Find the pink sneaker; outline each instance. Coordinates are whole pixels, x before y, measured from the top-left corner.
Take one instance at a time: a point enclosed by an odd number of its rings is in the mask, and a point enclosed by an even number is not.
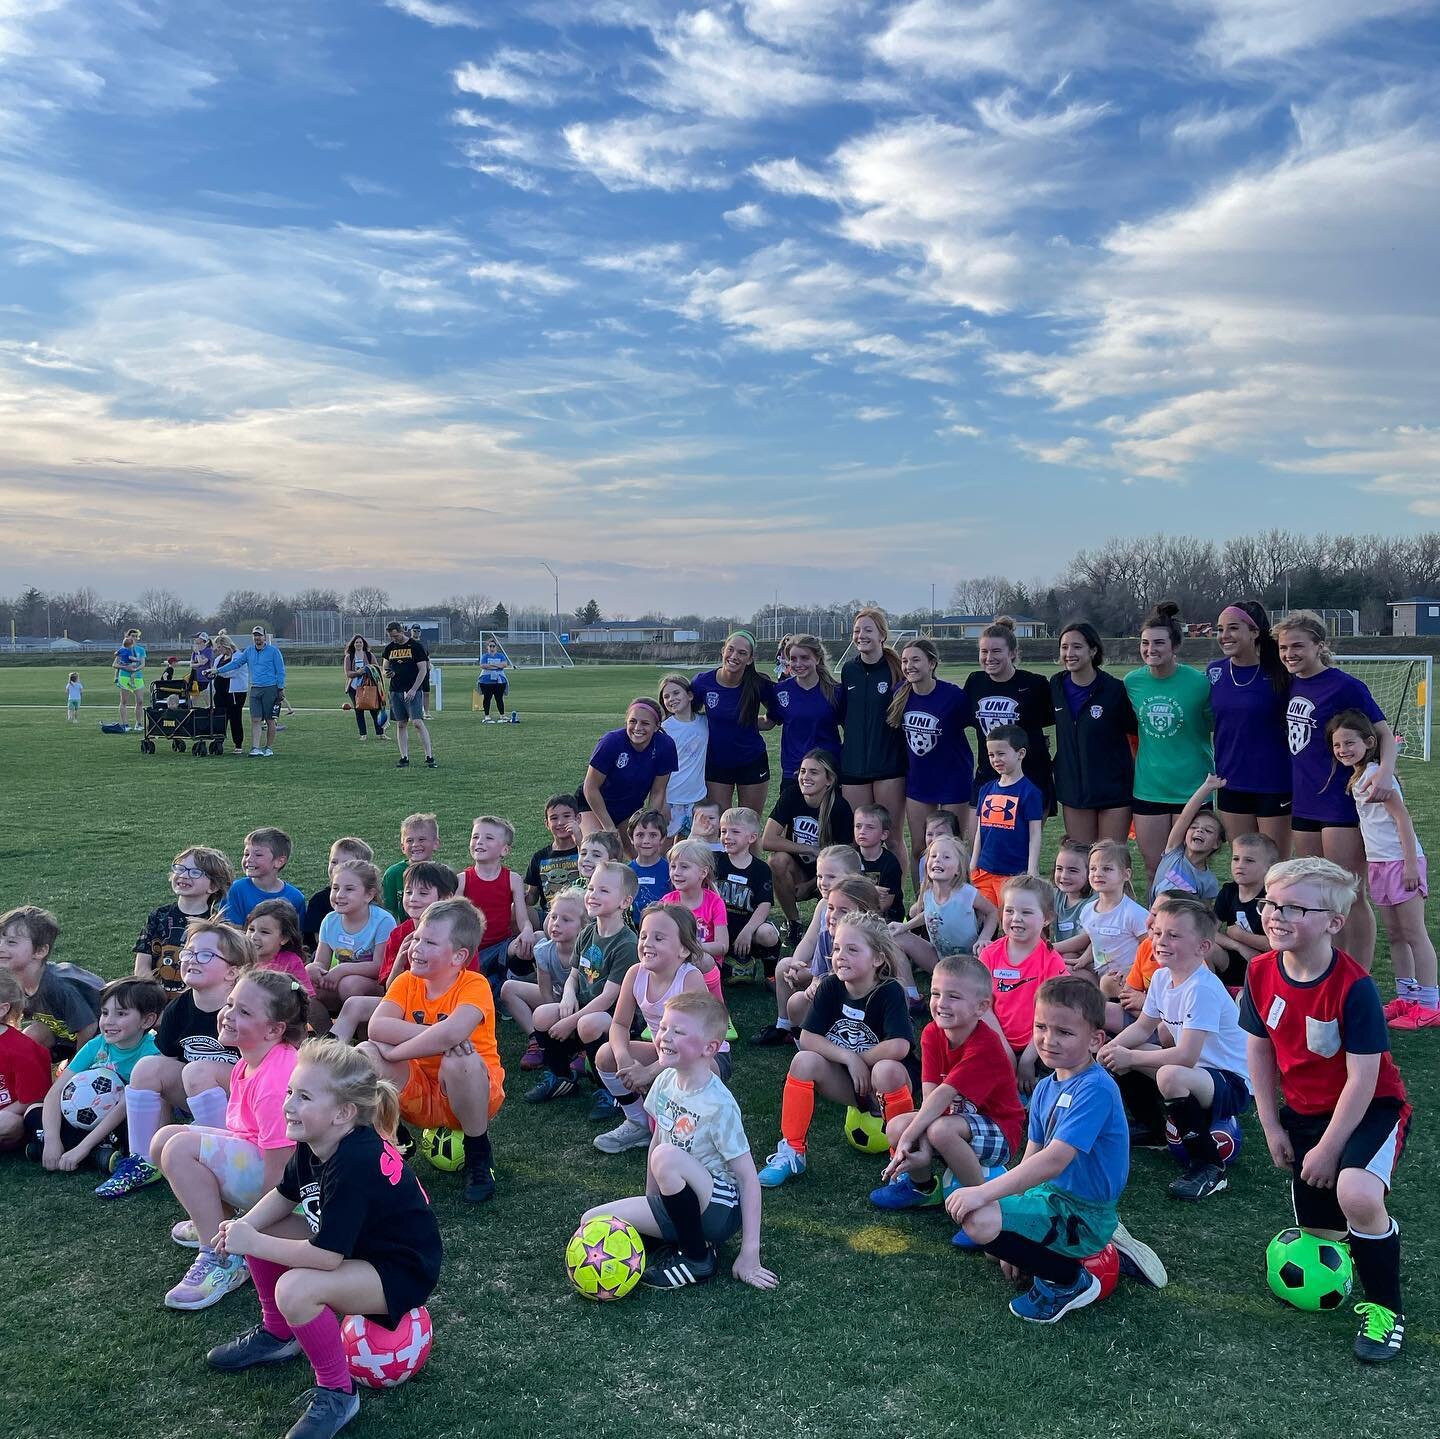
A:
[[[1420,1017],[1423,1012],[1418,1004],[1413,1001],[1404,1001],[1404,1008],[1388,1019],[1388,1027],[1397,1030],[1414,1030],[1420,1027]]]
[[[1440,1009],[1432,1009],[1416,1004],[1413,1027],[1417,1029],[1440,1028]]]
[[[537,1037],[532,1034],[528,1045],[520,1061],[520,1068],[524,1070],[535,1070],[543,1067],[544,1063],[543,1050]]]
[[[1397,996],[1385,1005],[1383,1011],[1387,1023],[1393,1018],[1405,1012],[1407,1007],[1415,1002],[1401,996]]]

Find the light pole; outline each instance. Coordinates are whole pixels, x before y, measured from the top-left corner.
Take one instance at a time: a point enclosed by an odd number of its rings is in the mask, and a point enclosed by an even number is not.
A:
[[[542,561],[541,563],[554,582],[554,597],[555,631],[558,638],[560,631],[560,614],[558,577],[549,564]]]

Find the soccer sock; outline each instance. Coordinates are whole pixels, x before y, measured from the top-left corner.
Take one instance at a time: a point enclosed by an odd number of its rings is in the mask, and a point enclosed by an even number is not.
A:
[[[563,1078],[568,1078],[570,1062],[580,1047],[575,1038],[558,1039],[548,1032],[539,1036],[541,1044],[546,1068],[553,1073]]]
[[[691,1259],[702,1259],[709,1248],[703,1234],[702,1213],[698,1194],[686,1184],[674,1194],[661,1193],[661,1202],[675,1229],[678,1246],[684,1256]]]
[[[189,1097],[189,1106],[196,1125],[214,1129],[224,1129],[226,1125],[226,1114],[228,1098],[223,1089],[216,1086]]]
[[[605,1042],[605,1038],[601,1037],[581,1046],[586,1054],[589,1062],[589,1068],[592,1074],[599,1074],[597,1061],[599,1052]]]
[[[1127,1112],[1134,1125],[1157,1133],[1164,1130],[1165,1108],[1153,1077],[1131,1070],[1116,1077]]]
[[[1397,977],[1396,982],[1397,997],[1402,999],[1415,1000],[1419,998],[1420,988],[1418,981],[1415,977]]]
[[[984,1246],[984,1252],[1013,1265],[1024,1273],[1067,1287],[1076,1284],[1082,1266],[1078,1260],[1058,1253],[1018,1234],[1003,1230],[994,1240]]]
[[[1387,1232],[1380,1235],[1363,1234],[1351,1229],[1348,1235],[1353,1263],[1367,1299],[1399,1314],[1403,1312],[1400,1271],[1400,1237],[1398,1223],[1392,1220]]]
[[[812,1082],[799,1080],[787,1075],[783,1089],[781,1113],[781,1134],[796,1152],[803,1155],[806,1151],[806,1142],[815,1107],[815,1086]]]
[[[275,1293],[279,1278],[286,1272],[285,1266],[252,1256],[247,1256],[246,1261],[260,1305],[263,1327],[266,1332],[279,1339],[291,1339],[294,1332],[276,1304]]]
[[[643,1100],[631,1092],[624,1084],[618,1074],[601,1070],[596,1070],[604,1087],[616,1100],[622,1112],[627,1120],[634,1123],[646,1123]]]
[[[1176,1098],[1165,1102],[1165,1114],[1178,1132],[1188,1156],[1195,1165],[1220,1165],[1219,1153],[1211,1132],[1210,1111],[1191,1094]]]
[[[130,1152],[149,1162],[150,1144],[159,1128],[163,1110],[162,1096],[157,1092],[127,1086],[125,1090],[127,1122]]]
[[[340,1320],[332,1309],[325,1307],[316,1318],[303,1325],[293,1327],[294,1336],[311,1363],[319,1386],[348,1393],[353,1391],[353,1385],[342,1341]]]
[[[1416,1000],[1422,1008],[1433,1010],[1440,1006],[1440,987],[1433,986],[1417,986],[1412,995],[1408,996]]]
[[[472,1171],[482,1169],[489,1171],[493,1166],[493,1151],[488,1131],[477,1135],[464,1134],[465,1168]]]
[[[913,1111],[915,1107],[911,1090],[907,1085],[879,1096],[882,1102],[884,1119],[887,1126],[896,1117]]]
[[[793,1027],[792,1021],[786,1016],[778,1016],[775,1022],[775,1027],[782,1031],[790,1031]]]

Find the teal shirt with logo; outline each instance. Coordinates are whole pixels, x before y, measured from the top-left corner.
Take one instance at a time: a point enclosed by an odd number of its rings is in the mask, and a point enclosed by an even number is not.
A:
[[[1214,767],[1213,728],[1209,681],[1204,673],[1182,663],[1169,678],[1157,679],[1146,666],[1139,667],[1125,676],[1124,683],[1137,718],[1139,746],[1135,763],[1134,798],[1151,803],[1183,807]]]

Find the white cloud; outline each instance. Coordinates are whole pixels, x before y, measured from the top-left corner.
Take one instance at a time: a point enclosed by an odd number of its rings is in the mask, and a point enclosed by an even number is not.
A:
[[[436,0],[383,0],[387,7],[436,27],[454,27],[479,28],[480,22],[470,12],[457,5]]]
[[[1200,43],[1202,51],[1227,65],[1273,59],[1312,48],[1354,29],[1382,20],[1418,14],[1433,8],[1430,0],[1171,0],[1183,11],[1210,17]]]
[[[771,223],[771,217],[761,204],[748,202],[733,209],[724,212],[722,217],[727,224],[738,230],[749,230],[763,228]]]
[[[452,71],[452,81],[459,91],[493,101],[499,101],[519,106],[550,107],[562,97],[551,77],[566,73],[571,68],[568,62],[557,57],[505,47],[501,49],[484,65],[467,62]]]
[[[1209,150],[1252,128],[1266,112],[1266,106],[1243,107],[1207,106],[1192,107],[1169,121],[1169,137],[1174,146],[1199,151]]]
[[[492,284],[503,292],[530,291],[547,296],[559,295],[574,288],[576,282],[543,266],[529,265],[514,261],[491,261],[469,267],[467,273],[472,279]]]
[[[863,406],[853,411],[853,417],[863,423],[874,423],[897,417],[904,412],[901,408],[894,406]]]
[[[593,123],[577,122],[564,128],[563,137],[575,164],[593,175],[606,188],[617,191],[647,188],[666,190],[718,189],[729,185],[732,177],[717,172],[714,160],[707,167],[696,163],[696,157],[711,155],[723,148],[729,136],[721,127],[708,123],[678,124],[657,115]]]
[[[544,192],[545,185],[540,172],[556,163],[550,147],[542,136],[505,122],[497,121],[467,107],[452,112],[451,119],[456,125],[483,133],[462,140],[460,150],[470,168],[525,192]]]
[[[346,173],[341,177],[344,184],[358,195],[396,197],[400,192],[389,185],[360,176]]]
[[[792,46],[811,44],[844,45],[850,41],[857,23],[871,9],[871,0],[743,0],[744,25],[753,34],[775,45]]]
[[[584,263],[592,268],[621,273],[652,275],[673,274],[685,253],[685,247],[676,242],[645,247],[632,251],[607,254],[594,254],[586,258]]]

